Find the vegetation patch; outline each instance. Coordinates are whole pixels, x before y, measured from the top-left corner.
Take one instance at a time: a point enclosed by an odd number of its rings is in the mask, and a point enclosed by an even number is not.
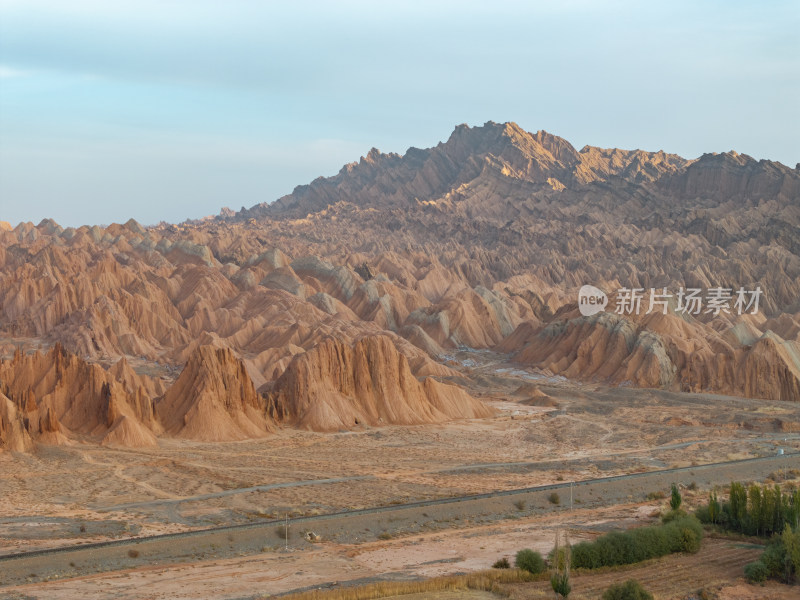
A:
[[[492,566],[492,568],[497,569],[509,569],[511,566],[509,561],[508,558],[504,557],[495,562]]]
[[[787,524],[796,530],[800,524],[800,490],[794,490],[785,494],[777,484],[771,487],[766,485],[759,486],[754,484],[747,487],[741,483],[732,482],[728,502],[720,502],[715,491],[710,494],[708,503],[699,507],[694,513],[702,523],[717,525],[725,529],[749,535],[767,537],[782,533]]]
[[[592,569],[603,567],[631,564],[677,552],[696,553],[699,549],[703,534],[702,525],[695,517],[685,516],[660,525],[637,528],[622,532],[611,532],[591,542],[582,542],[572,547],[572,567]]]
[[[653,595],[648,592],[638,581],[631,579],[625,582],[611,585],[602,595],[602,600],[653,600]]]
[[[544,572],[546,567],[545,562],[540,553],[529,549],[524,549],[517,552],[515,560],[515,564],[517,568],[524,570],[534,575],[539,574]]]
[[[771,540],[759,560],[745,566],[744,573],[748,581],[752,583],[762,583],[768,579],[774,579],[790,583],[796,582],[800,573],[800,530],[793,531],[791,526],[787,524],[780,535],[775,535]]]

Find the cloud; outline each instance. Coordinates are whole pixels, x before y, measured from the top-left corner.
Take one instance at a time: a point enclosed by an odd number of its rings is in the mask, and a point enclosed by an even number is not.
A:
[[[0,65],[0,79],[4,79],[18,77],[27,76],[28,72],[8,67],[4,65]]]

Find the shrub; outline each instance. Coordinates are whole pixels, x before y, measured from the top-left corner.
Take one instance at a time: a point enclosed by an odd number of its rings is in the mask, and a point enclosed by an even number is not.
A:
[[[526,502],[523,500],[518,500],[514,502],[514,505],[518,511],[524,511],[526,507]]]
[[[602,536],[591,542],[582,542],[573,547],[572,552],[573,566],[577,568],[596,568],[607,566],[630,564],[665,555],[674,552],[698,552],[703,533],[702,526],[698,520],[693,517],[683,516],[665,524],[633,529],[623,532],[612,532]]]
[[[134,549],[129,549],[127,555],[131,558],[138,558],[139,556],[139,551]]]
[[[393,535],[389,532],[381,532],[377,537],[377,539],[382,540],[389,540],[393,538]]]
[[[571,591],[570,576],[570,571],[572,563],[572,548],[567,535],[564,536],[564,545],[562,546],[560,542],[560,532],[557,532],[554,547],[552,552],[553,560],[551,560],[551,574],[550,578],[551,586],[556,595],[566,599],[569,595]]]
[[[744,569],[744,574],[749,583],[762,583],[767,580],[768,572],[767,568],[762,561],[755,561],[747,564]]]
[[[701,542],[701,538],[694,529],[687,527],[683,527],[680,532],[681,540],[680,552],[695,553],[699,551]]]
[[[560,499],[559,495],[555,492],[552,492],[549,496],[548,498],[549,502],[555,505],[561,504],[560,503]]]
[[[638,581],[632,579],[622,583],[612,584],[602,595],[602,600],[653,600],[653,595],[648,592]]]
[[[554,573],[551,577],[551,586],[554,592],[564,598],[568,597],[571,591],[571,586],[569,577],[569,573]]]
[[[765,567],[767,577],[776,577],[782,575],[786,564],[786,554],[784,546],[779,539],[777,539],[768,544],[759,560]]]
[[[668,523],[673,521],[687,516],[686,512],[680,509],[676,510],[671,510],[662,515],[661,518],[662,523]]]
[[[540,553],[529,549],[524,549],[517,552],[515,559],[515,565],[519,568],[529,572],[532,574],[538,574],[544,572],[545,568],[545,563]]]
[[[699,505],[695,510],[693,514],[701,523],[706,524],[711,524],[712,520],[710,508],[708,505]]]
[[[492,568],[497,569],[509,569],[511,565],[508,559],[509,558],[503,557],[495,562],[492,566]]]
[[[793,531],[790,525],[786,524],[784,531],[781,535],[775,535],[768,543],[760,559],[756,562],[745,565],[745,577],[752,583],[759,583],[769,579],[778,579],[790,584],[800,571],[800,534]]]

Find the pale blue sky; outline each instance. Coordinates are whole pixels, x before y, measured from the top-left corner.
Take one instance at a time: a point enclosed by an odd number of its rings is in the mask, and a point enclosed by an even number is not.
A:
[[[800,2],[497,2],[287,2],[184,0],[0,0],[0,219],[14,223],[51,217],[64,225],[121,222],[133,217],[145,224],[194,218],[277,198],[320,175],[329,176],[373,147],[402,153],[410,146],[427,147],[447,138],[455,124],[513,120],[530,131],[544,129],[566,138],[579,148],[585,144],[675,152],[687,157],[731,149],[794,166],[800,159]]]

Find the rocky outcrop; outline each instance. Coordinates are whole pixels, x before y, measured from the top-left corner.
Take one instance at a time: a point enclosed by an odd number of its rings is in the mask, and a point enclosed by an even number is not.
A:
[[[33,441],[26,426],[21,412],[14,402],[13,402],[3,394],[0,394],[0,452],[4,450],[10,451],[23,452],[30,451],[33,447]]]
[[[115,430],[119,431],[110,438],[120,445],[141,446],[144,439],[150,440],[145,446],[154,443],[153,431],[159,431],[158,424],[154,421],[152,404],[149,390],[157,389],[157,385],[138,375],[125,365],[118,365],[107,371],[97,364],[90,364],[57,345],[45,353],[24,354],[18,350],[11,360],[0,361],[0,383],[3,392],[16,407],[18,413],[23,417],[27,432],[34,440],[46,443],[64,443],[73,435],[103,440]],[[123,429],[135,429],[141,433],[137,436],[122,436],[119,427],[122,421],[127,421]]]
[[[177,380],[157,404],[157,415],[167,434],[199,441],[227,441],[263,437],[273,429],[273,423],[266,417],[263,401],[256,391],[244,364],[230,349],[200,346],[191,356]]]
[[[671,314],[652,314],[639,320],[612,313],[602,313],[588,317],[576,315],[574,311],[564,318],[540,327],[522,326],[504,342],[504,349],[512,350],[512,341],[517,344],[516,361],[541,368],[569,378],[694,392],[704,391],[776,400],[800,400],[800,348],[796,343],[784,340],[770,331],[754,339],[750,336],[733,336],[726,332],[720,333],[696,320]]]
[[[456,418],[476,418],[489,416],[493,411],[458,387],[438,382],[430,378],[420,382],[412,374],[405,356],[397,351],[391,339],[386,336],[370,336],[359,340],[352,346],[339,340],[326,339],[314,348],[294,358],[269,393],[272,414],[277,418],[298,427],[319,431],[349,429],[358,425],[378,426],[396,424],[408,425],[440,422]]]

